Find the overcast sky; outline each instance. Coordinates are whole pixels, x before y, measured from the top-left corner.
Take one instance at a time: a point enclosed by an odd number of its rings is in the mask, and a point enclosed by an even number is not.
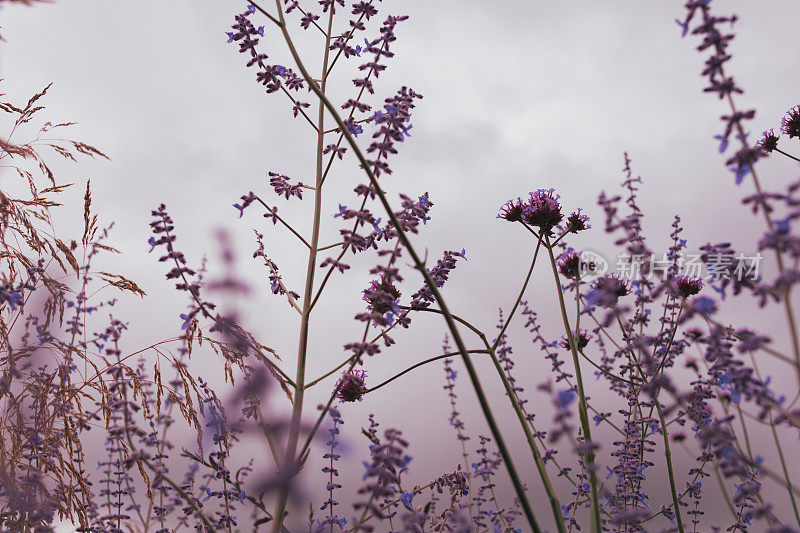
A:
[[[683,2],[622,1],[586,2],[413,0],[382,2],[380,14],[410,14],[396,29],[395,57],[379,80],[376,103],[405,84],[424,95],[413,116],[412,137],[403,145],[384,186],[392,193],[429,194],[435,205],[425,233],[414,241],[434,259],[445,249],[467,249],[468,262],[461,264],[445,290],[454,311],[491,330],[499,306],[509,307],[527,266],[532,243],[522,232],[495,219],[500,204],[538,187],[556,187],[567,210],[580,207],[593,216],[595,230],[574,245],[610,253],[595,202],[600,190],[615,191],[622,178],[622,151],[629,151],[635,173],[644,177],[641,200],[654,250],[664,245],[674,213],[683,217],[691,251],[708,241],[740,239],[742,250],[751,251],[762,224],[737,202],[751,190],[748,182],[737,189],[714,140],[727,109],[716,97],[703,93],[702,62],[693,37],[682,38],[674,19],[683,16]],[[301,293],[306,257],[289,235],[267,223],[253,210],[240,220],[231,205],[250,189],[270,197],[265,173],[275,171],[312,183],[314,141],[308,127],[290,116],[290,105],[279,95],[267,95],[225,34],[243,2],[190,0],[120,2],[73,0],[29,8],[5,7],[0,13],[4,43],[0,45],[1,90],[19,102],[54,81],[46,101],[48,121],[78,121],[70,136],[95,144],[112,159],[58,167],[61,181],[83,184],[88,177],[103,221],[116,223],[111,240],[124,254],[103,264],[138,281],[150,296],[143,301],[127,298],[116,312],[131,323],[131,348],[176,334],[185,303],[164,278],[164,265],[146,251],[151,209],[165,202],[175,222],[180,246],[194,266],[207,254],[214,272],[219,250],[214,231],[227,228],[240,252],[238,270],[254,289],[246,322],[285,358],[285,368],[292,369],[297,321],[284,302],[267,294],[262,266],[248,259],[255,248],[252,227],[265,233],[270,252],[294,290]],[[800,5],[789,0],[756,2],[715,1],[715,9],[739,14],[729,70],[746,92],[736,99],[742,108],[758,107],[752,134],[776,125],[800,95],[799,46],[796,29]],[[358,459],[365,448],[356,435],[370,411],[410,435],[420,477],[455,467],[455,443],[434,451],[431,424],[450,434],[439,365],[404,378],[343,413]],[[361,270],[336,281],[314,320],[310,372],[313,377],[346,356],[340,346],[357,335],[358,325],[351,320],[369,276],[363,264]],[[366,365],[372,381],[437,352],[444,331],[439,320],[421,320],[416,334]],[[351,202],[351,188],[363,179],[353,161],[347,161],[326,194],[326,221],[332,221],[338,203]],[[545,378],[546,364],[517,327],[519,370],[531,389]],[[554,308],[548,271],[538,268],[540,276],[527,296],[545,316]],[[797,175],[797,168],[781,160],[764,162],[765,186],[778,188]],[[313,199],[274,202],[302,228]],[[339,65],[336,94],[348,99],[357,59]],[[474,435],[486,430],[467,389],[462,387],[465,417]],[[273,60],[291,65],[276,33],[269,26],[263,44]],[[60,215],[64,225],[81,223],[80,189]],[[333,382],[311,393],[309,414]],[[420,282],[409,275],[408,295]],[[545,318],[557,338],[557,321]],[[335,225],[325,235],[335,239]]]

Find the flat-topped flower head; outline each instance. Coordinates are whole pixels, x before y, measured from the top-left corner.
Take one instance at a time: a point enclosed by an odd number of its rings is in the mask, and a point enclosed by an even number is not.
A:
[[[589,218],[587,215],[581,213],[581,209],[579,209],[568,216],[567,221],[567,231],[573,233],[577,233],[591,228],[592,227],[588,224]]]
[[[553,228],[562,221],[563,216],[559,202],[559,196],[554,193],[554,189],[539,189],[530,193],[530,199],[525,205],[522,217],[523,221],[529,225],[539,227],[545,235],[552,235]]]
[[[781,131],[791,138],[796,137],[800,137],[800,105],[796,105],[790,109],[782,120],[781,127]]]
[[[770,129],[763,132],[761,139],[757,142],[757,146],[758,146],[768,153],[772,152],[776,149],[778,145],[779,137],[775,135],[773,129]]]
[[[560,256],[557,262],[560,273],[566,278],[572,280],[576,280],[580,277],[581,271],[581,261],[580,254],[576,252],[566,252]]]
[[[362,370],[351,370],[343,373],[337,385],[338,389],[337,397],[343,402],[349,402],[362,401],[362,398],[367,389],[365,385],[366,372]]]
[[[373,280],[368,289],[364,290],[364,301],[368,302],[369,308],[373,311],[382,315],[392,310],[395,306],[396,301],[400,298],[401,293],[385,276],[379,280]]]
[[[497,217],[504,219],[510,222],[518,222],[522,220],[524,209],[522,199],[518,198],[514,200],[510,200],[503,205],[500,212]]]
[[[674,286],[679,295],[684,298],[698,294],[704,285],[701,279],[697,277],[685,276],[679,276],[674,281]]]
[[[602,307],[609,308],[616,306],[620,298],[629,294],[630,290],[626,281],[613,274],[608,274],[596,279],[593,284],[593,290],[587,294],[587,299],[590,304]]]

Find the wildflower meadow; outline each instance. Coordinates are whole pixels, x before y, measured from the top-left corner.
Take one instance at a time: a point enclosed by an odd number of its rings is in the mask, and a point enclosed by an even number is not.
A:
[[[397,0],[145,1],[137,4],[0,0],[0,112],[0,526],[2,532],[630,532],[800,532],[800,172],[800,105],[794,64],[796,5],[695,0],[648,6],[622,3],[402,2]]]

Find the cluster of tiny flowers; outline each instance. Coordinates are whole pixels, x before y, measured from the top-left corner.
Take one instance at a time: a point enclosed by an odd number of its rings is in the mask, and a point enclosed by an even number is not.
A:
[[[762,148],[765,152],[770,153],[774,151],[778,146],[779,136],[775,135],[774,130],[770,129],[763,132],[762,137],[757,143],[758,146]]]
[[[521,222],[539,228],[544,236],[553,236],[553,230],[561,223],[564,218],[559,200],[559,195],[552,189],[538,189],[530,193],[527,201],[520,198],[510,200],[503,205],[497,217],[510,222]],[[592,228],[588,223],[589,217],[579,209],[567,216],[566,231],[572,233],[576,233]]]
[[[792,138],[796,137],[800,138],[800,105],[796,105],[789,109],[781,120],[780,129],[781,133],[785,134]],[[771,153],[776,150],[786,155],[792,159],[797,160],[797,158],[785,153],[778,149],[779,136],[775,134],[774,129],[769,129],[764,131],[761,138],[755,145],[767,153]]]
[[[783,118],[781,124],[781,132],[792,138],[796,137],[800,138],[800,105],[792,107]]]
[[[388,278],[384,277],[379,280],[374,280],[370,283],[370,287],[364,290],[363,300],[367,302],[370,310],[382,316],[392,311],[396,312],[400,310],[397,305],[397,300],[401,297],[401,293],[391,282]]]
[[[350,370],[343,373],[336,386],[337,396],[342,402],[349,402],[362,401],[363,396],[367,390],[365,385],[366,381],[366,371],[360,370]]]
[[[630,288],[626,280],[622,279],[617,274],[609,274],[600,277],[595,280],[592,285],[592,289],[586,296],[587,302],[591,305],[595,305],[606,308],[614,308],[618,303],[620,298],[630,294]]]
[[[570,214],[567,218],[567,231],[571,233],[578,233],[585,230],[591,229],[591,225],[588,224],[589,219],[588,215],[581,213],[581,208]]]
[[[561,255],[557,262],[560,274],[566,278],[573,281],[578,280],[581,274],[581,269],[582,265],[580,253],[572,251],[568,251]]]
[[[572,333],[572,338],[574,341],[576,349],[580,351],[587,347],[593,336],[585,329],[581,329]],[[561,340],[560,346],[567,350],[572,350],[572,345],[567,335],[564,335]]]

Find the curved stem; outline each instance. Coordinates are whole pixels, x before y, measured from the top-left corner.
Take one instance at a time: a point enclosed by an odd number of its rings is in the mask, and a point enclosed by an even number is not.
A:
[[[475,369],[452,316],[436,284],[427,271],[423,263],[398,220],[379,185],[369,163],[352,135],[347,129],[335,106],[331,103],[319,86],[314,82],[301,60],[284,24],[282,24],[281,29],[286,43],[298,69],[313,91],[338,125],[359,161],[394,228],[402,245],[409,253],[417,270],[421,273],[430,292],[442,311],[446,322],[460,353],[482,411],[500,452],[513,486],[529,525],[533,531],[540,533],[541,529],[528,502],[525,491],[510,454],[492,412]],[[275,513],[275,524],[282,524],[283,514]],[[280,0],[275,1],[283,23],[283,17]],[[302,385],[298,380],[298,391]]]
[[[417,368],[427,364],[444,358],[456,356],[460,354],[460,352],[452,352],[432,357],[424,360],[407,368],[404,370],[377,385],[366,390],[365,393],[370,393],[382,387],[399,378],[409,372]],[[476,349],[474,350],[468,350],[468,353],[475,354],[488,354],[489,351],[485,349]]]
[[[517,298],[508,315],[505,322],[499,332],[497,338],[492,345],[492,350],[496,349],[499,343],[510,323],[520,303],[531,278],[534,267],[541,247],[542,241],[541,236],[537,240],[537,245],[528,271],[524,282],[518,294]]]

